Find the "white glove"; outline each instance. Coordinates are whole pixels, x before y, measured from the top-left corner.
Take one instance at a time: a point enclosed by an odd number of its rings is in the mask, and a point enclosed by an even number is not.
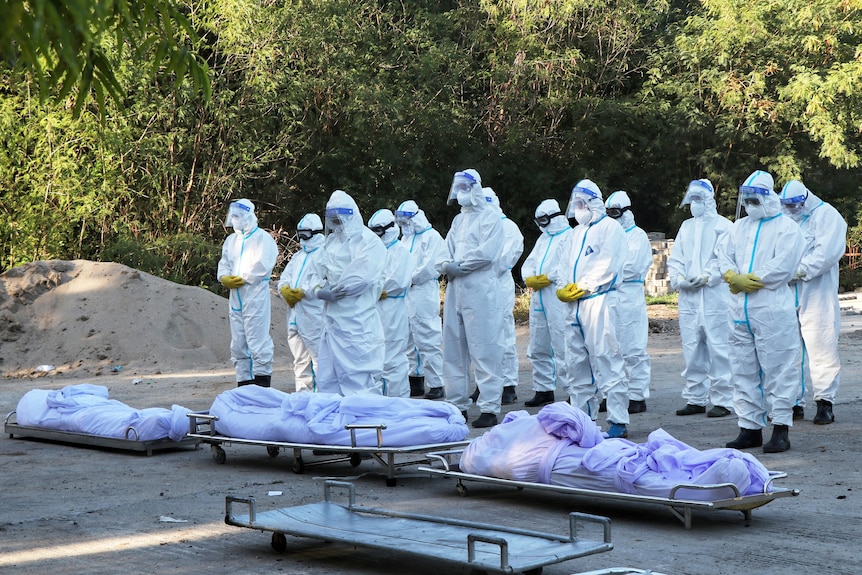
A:
[[[693,285],[691,281],[685,278],[685,277],[681,275],[677,277],[677,286],[679,290],[684,290],[693,289]]]
[[[450,279],[460,277],[466,275],[466,273],[460,266],[457,262],[446,262],[443,267],[444,272]]]
[[[707,284],[709,280],[709,275],[704,275],[699,277],[691,278],[689,280],[692,289],[697,289],[701,288]]]
[[[800,269],[796,272],[795,277],[795,279],[804,281],[806,279],[807,275],[807,274],[804,270]]]

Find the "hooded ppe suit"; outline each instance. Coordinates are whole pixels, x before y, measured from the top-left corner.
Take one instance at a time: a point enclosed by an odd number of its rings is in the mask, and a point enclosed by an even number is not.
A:
[[[410,330],[408,345],[409,376],[424,378],[424,383],[431,389],[443,387],[442,328],[440,309],[439,267],[450,257],[444,238],[429,223],[425,214],[412,199],[402,203],[394,213],[402,233],[401,243],[408,249],[412,259],[412,284],[406,296]]]
[[[622,426],[623,433],[629,421],[628,406],[629,399],[624,360],[618,344],[615,309],[618,301],[617,287],[621,281],[628,250],[625,231],[614,220],[606,216],[602,195],[597,185],[589,180],[581,180],[573,189],[567,214],[570,219],[574,217],[578,223],[571,235],[552,280],[560,286],[575,284],[583,293],[567,305],[566,375],[569,381],[568,391],[571,405],[584,411],[594,420],[597,416],[600,396],[606,397],[608,422]]]
[[[304,215],[297,227],[301,249],[293,254],[281,275],[277,287],[280,293],[284,287],[302,291],[302,298],[289,308],[286,319],[287,327],[287,342],[294,361],[295,391],[316,391],[316,374],[320,341],[323,322],[323,301],[307,295],[313,291],[315,279],[318,275],[317,266],[323,254],[322,248],[325,240],[323,223],[317,214],[310,213]]]
[[[548,278],[546,287],[533,288],[530,297],[529,322],[530,336],[527,354],[532,366],[533,389],[537,392],[553,392],[559,381],[565,391],[569,389],[566,376],[565,347],[567,324],[565,318],[568,305],[557,298],[555,293],[556,287]],[[560,246],[565,246],[572,232],[567,219],[556,200],[546,199],[535,210],[536,223],[542,232],[521,268],[522,278],[527,282],[529,278],[551,274],[561,258]],[[542,279],[540,285],[547,282]]]
[[[278,254],[278,248],[272,237],[258,226],[253,203],[245,198],[231,203],[226,222],[234,231],[224,242],[217,270],[217,277],[224,282],[227,277],[240,278],[229,293],[229,319],[231,331],[231,360],[235,369],[237,382],[241,384],[256,383],[269,387],[272,371],[274,345],[270,334],[271,312],[271,297],[269,291],[269,282]]]
[[[709,404],[731,410],[733,404],[728,337],[729,329],[728,314],[731,295],[721,276],[725,270],[719,265],[717,248],[726,238],[733,224],[717,212],[713,186],[708,179],[693,180],[689,185],[681,205],[689,205],[693,217],[683,222],[675,240],[667,263],[670,276],[671,287],[679,292],[678,300],[679,322],[685,368],[681,375],[685,383],[682,395],[688,405],[704,407]]]
[[[399,241],[400,230],[395,221],[394,215],[388,208],[376,211],[369,220],[368,226],[381,240],[386,248],[383,290],[377,305],[383,327],[385,343],[385,354],[380,383],[384,395],[395,397],[409,397],[407,346],[409,337],[409,323],[405,298],[410,286],[412,274],[412,261],[408,250]]]
[[[740,429],[759,431],[767,425],[767,416],[771,414],[773,425],[792,426],[792,410],[800,375],[800,339],[797,324],[794,297],[788,285],[798,270],[804,247],[804,242],[798,226],[792,219],[782,215],[778,196],[774,193],[772,175],[758,170],[748,177],[739,192],[749,215],[734,222],[728,235],[719,245],[719,265],[726,277],[732,293],[730,311],[732,325],[729,342],[734,406]],[[739,282],[735,274],[757,278],[755,284]]]
[[[839,386],[840,372],[840,360],[838,352],[838,341],[841,320],[838,296],[839,262],[845,251],[847,223],[836,209],[816,196],[799,181],[793,180],[785,185],[780,195],[784,213],[799,224],[805,243],[805,247],[801,262],[790,286],[795,293],[798,317],[803,345],[802,361],[803,369],[797,392],[796,405],[805,406],[806,381],[810,382],[815,401],[824,400],[833,403]]]
[[[491,187],[484,187],[483,191],[501,217],[505,239],[501,257],[497,263],[497,270],[501,292],[503,311],[504,343],[505,347],[502,368],[502,373],[504,380],[504,387],[516,388],[518,382],[518,356],[514,316],[515,294],[515,284],[512,270],[524,251],[524,239],[517,224],[506,216],[501,210],[499,198]]]
[[[474,169],[456,173],[450,196],[450,202],[457,199],[462,211],[455,217],[446,238],[450,259],[440,267],[439,272],[447,274],[448,280],[445,297],[443,321],[443,339],[444,377],[446,398],[463,412],[467,411],[471,403],[468,390],[472,365],[480,395],[477,403],[482,414],[500,414],[503,379],[500,372],[505,344],[503,336],[503,305],[501,301],[497,266],[502,254],[505,238],[500,212],[485,198],[479,175]]]
[[[363,393],[383,393],[379,385],[384,359],[384,338],[377,302],[381,294],[386,256],[386,248],[375,234],[365,226],[355,201],[345,191],[335,190],[326,205],[326,228],[329,232],[326,237],[323,256],[318,267],[319,276],[312,295],[324,301],[324,323],[319,352],[318,391],[326,393],[337,393],[345,396]]]
[[[617,313],[617,334],[621,351],[624,358],[629,389],[629,400],[641,402],[649,397],[651,372],[650,358],[647,352],[647,344],[649,327],[644,290],[645,279],[653,262],[652,247],[646,232],[635,224],[635,219],[631,209],[631,201],[626,191],[616,191],[609,196],[605,203],[607,213],[621,225],[625,233],[628,247],[621,283],[617,287],[618,306]]]

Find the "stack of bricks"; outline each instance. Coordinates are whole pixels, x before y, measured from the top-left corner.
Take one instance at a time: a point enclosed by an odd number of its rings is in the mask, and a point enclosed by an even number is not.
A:
[[[649,271],[645,280],[645,292],[647,296],[660,296],[669,294],[672,291],[668,272],[667,263],[673,243],[673,239],[666,239],[664,233],[660,232],[649,232],[648,237],[651,244],[653,256],[653,263]]]

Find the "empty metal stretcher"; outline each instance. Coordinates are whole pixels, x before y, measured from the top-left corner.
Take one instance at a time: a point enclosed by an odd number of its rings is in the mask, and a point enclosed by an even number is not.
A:
[[[736,485],[730,483],[711,485],[694,485],[680,484],[673,487],[668,498],[588,489],[504,479],[461,472],[455,460],[459,459],[462,449],[428,453],[429,465],[418,467],[419,472],[426,472],[433,476],[453,478],[457,480],[456,489],[460,495],[466,496],[468,492],[465,481],[491,484],[563,494],[588,497],[592,500],[611,500],[663,505],[689,529],[692,525],[692,511],[696,509],[712,511],[723,510],[735,510],[743,513],[746,524],[750,522],[752,509],[762,506],[778,498],[798,495],[800,490],[777,487],[772,484],[774,480],[786,477],[786,472],[770,472],[770,479],[764,487],[764,492],[751,495],[741,495]],[[716,499],[706,501],[684,499],[685,494],[693,491],[716,493]],[[726,495],[733,492],[731,498]]]
[[[356,506],[353,483],[329,480],[324,484],[324,502],[258,512],[254,498],[226,497],[225,523],[272,533],[271,546],[278,551],[284,551],[287,546],[285,534],[389,551],[472,567],[474,573],[519,573],[540,574],[543,566],[611,550],[610,522],[607,518],[577,513],[569,513],[569,532],[566,536],[455,519]],[[597,525],[603,535],[600,541],[582,539],[578,533],[578,522]],[[333,486],[349,489],[349,503],[345,505],[332,502],[330,493]],[[246,513],[235,513],[234,505],[242,505]],[[615,571],[610,573],[629,573],[633,571]]]
[[[371,458],[384,468],[387,486],[396,486],[396,471],[400,467],[426,462],[425,454],[468,445],[468,441],[394,447],[384,446],[385,425],[345,425],[345,429],[350,431],[351,445],[328,445],[245,439],[219,435],[215,428],[217,417],[204,412],[188,413],[190,420],[190,433],[186,436],[211,445],[212,457],[219,464],[226,462],[226,453],[221,445],[236,444],[264,447],[270,457],[275,457],[283,450],[292,450],[293,454],[292,470],[298,474],[303,473],[306,467],[349,461],[354,467],[359,466],[364,458]],[[377,446],[357,446],[355,433],[356,429],[375,429],[377,433]],[[310,451],[314,454],[329,458],[307,461],[303,458],[303,451]],[[404,461],[395,459],[399,456],[412,456],[412,460]]]

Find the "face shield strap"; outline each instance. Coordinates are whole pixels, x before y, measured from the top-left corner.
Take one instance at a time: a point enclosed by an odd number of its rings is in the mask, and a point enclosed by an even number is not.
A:
[[[558,211],[551,214],[539,216],[534,219],[535,223],[542,228],[547,227],[551,222],[553,218],[559,216],[564,215],[562,211]]]

